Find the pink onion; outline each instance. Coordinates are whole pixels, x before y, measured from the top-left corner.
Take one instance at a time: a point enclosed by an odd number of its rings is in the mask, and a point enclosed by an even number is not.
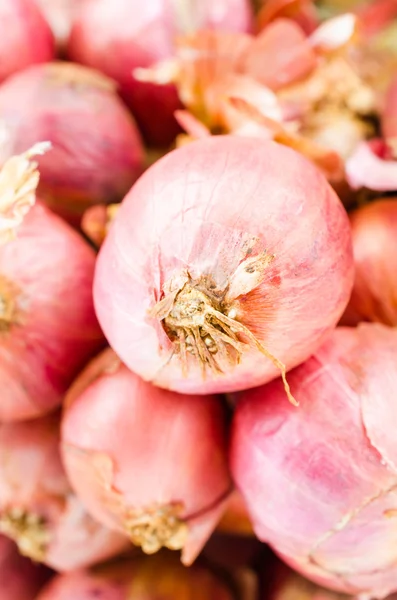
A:
[[[207,568],[196,565],[188,569],[184,567],[172,556],[166,554],[154,557],[131,560],[127,558],[113,564],[97,567],[88,571],[80,571],[55,577],[36,600],[91,600],[96,597],[106,600],[235,600],[232,592],[221,578],[216,576]]]
[[[53,146],[53,150],[39,160],[41,179],[39,190],[40,195],[52,209],[75,223],[86,207],[92,204],[118,202],[129,189],[143,169],[143,152],[140,139],[134,121],[115,93],[115,84],[97,72],[69,63],[56,62],[31,68],[10,78],[0,89],[0,112],[4,128],[5,142],[2,147],[3,158],[23,151],[38,141],[49,140]]]
[[[351,298],[343,320],[345,324],[356,324],[360,321],[374,321],[397,327],[397,282],[396,278],[397,264],[397,199],[385,199],[375,201],[354,211],[350,215],[352,231],[355,266],[355,281]]]
[[[92,519],[87,513],[78,498],[73,494],[63,468],[59,452],[59,416],[55,414],[31,421],[0,425],[0,530],[11,538],[15,540],[21,553],[37,561],[43,562],[59,571],[66,571],[87,566],[108,558],[124,550],[129,545],[124,537],[113,531],[107,529]]]
[[[64,394],[74,378],[90,357],[103,346],[103,337],[94,313],[92,287],[96,253],[71,227],[40,203],[35,204],[35,191],[38,181],[37,163],[32,162],[32,156],[43,149],[40,145],[23,155],[14,157],[6,162],[0,174],[0,421],[32,418],[52,410],[61,403]]]
[[[35,565],[30,561],[20,555],[12,541],[4,536],[0,536],[0,600],[34,600],[37,593],[46,579],[46,574],[44,569]]]
[[[0,4],[0,21],[3,25],[0,46],[0,82],[12,74],[22,70],[31,65],[52,60],[55,52],[54,41],[50,28],[34,0],[2,0]]]
[[[126,533],[133,543],[148,553],[156,552],[163,546],[173,549],[183,549],[182,559],[185,564],[190,564],[198,554],[222,515],[231,487],[226,458],[224,416],[220,403],[213,397],[185,397],[153,387],[129,371],[117,358],[111,350],[107,350],[92,362],[69,393],[63,424],[63,456],[68,475],[75,490],[95,517],[106,525]]]
[[[161,0],[143,3],[139,0],[82,0],[72,28],[69,47],[69,54],[73,60],[97,68],[113,78],[120,84],[121,94],[131,108],[147,140],[154,145],[167,145],[173,141],[178,129],[172,113],[180,106],[174,86],[159,87],[139,81],[131,73],[138,67],[147,67],[158,61],[173,55],[174,38],[178,34],[205,28],[216,28],[243,31],[250,29],[252,17],[249,0]]]
[[[268,543],[292,566],[317,583],[343,592],[380,598],[397,589],[397,548],[394,543],[397,508],[397,457],[395,439],[397,420],[395,393],[397,382],[397,331],[379,324],[361,324],[357,329],[339,328],[332,332],[322,347],[313,357],[289,374],[291,388],[300,405],[298,409],[286,401],[281,380],[242,394],[235,413],[231,446],[231,466],[235,481],[246,501],[256,535]]]
[[[99,254],[94,285],[96,310],[109,342],[127,365],[145,379],[163,387],[186,393],[219,393],[248,388],[270,380],[306,359],[338,320],[348,301],[353,279],[353,266],[349,223],[342,205],[319,171],[297,153],[273,142],[228,136],[217,136],[190,144],[167,155],[145,173],[123,202]]]

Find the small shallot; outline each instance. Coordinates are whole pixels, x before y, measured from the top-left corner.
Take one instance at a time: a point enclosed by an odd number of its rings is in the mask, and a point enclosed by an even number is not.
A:
[[[383,323],[392,326],[397,326],[397,198],[374,201],[350,213],[355,265],[355,281],[351,298],[344,317],[343,322],[351,325],[356,324],[360,321],[371,321]]]
[[[63,468],[59,451],[59,414],[53,414],[33,421],[10,424],[0,424],[0,531],[14,540],[17,544],[21,553],[37,561],[42,562],[59,571],[66,571],[85,567],[113,556],[127,548],[129,544],[125,537],[104,527],[89,516],[78,498],[73,494]]]
[[[0,600],[34,600],[43,583],[45,582],[47,573],[40,567],[35,565],[29,560],[19,554],[14,543],[4,536],[0,535]]]
[[[182,548],[182,561],[186,564],[193,562],[220,519],[232,488],[227,466],[225,428],[223,407],[216,397],[186,397],[150,385],[128,370],[109,348],[92,362],[77,380],[67,396],[62,431],[64,464],[73,487],[92,514],[105,525],[125,533],[135,545],[140,546],[147,553],[155,553],[162,547],[178,550]]]
[[[39,179],[37,164],[32,157],[48,150],[48,144],[38,144],[25,154],[14,156],[5,163],[0,174],[0,421],[28,419],[46,413],[60,404],[67,389],[83,366],[103,345],[103,336],[94,313],[92,287],[96,255],[93,250],[76,231],[42,204],[36,201],[36,189]]]
[[[49,26],[34,0],[0,0],[0,21],[2,28],[0,43],[0,82],[13,74],[26,68],[31,65],[50,61],[54,58],[55,52],[54,39]]]
[[[41,198],[55,211],[74,223],[78,221],[86,207],[96,203],[112,203],[120,200],[143,170],[144,155],[140,137],[132,117],[117,95],[115,83],[103,75],[85,67],[65,62],[55,62],[32,67],[11,77],[0,88],[0,109],[2,141],[0,151],[0,159],[22,152],[32,145],[42,140],[49,140],[53,146],[52,152],[45,155],[38,160],[41,176],[39,191]]]

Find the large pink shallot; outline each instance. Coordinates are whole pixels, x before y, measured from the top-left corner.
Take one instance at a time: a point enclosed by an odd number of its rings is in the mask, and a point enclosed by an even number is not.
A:
[[[75,230],[35,199],[39,175],[33,157],[49,149],[46,144],[39,144],[24,154],[12,157],[4,165],[0,175],[0,421],[20,420],[39,416],[53,409],[61,403],[64,394],[74,378],[84,365],[103,345],[103,336],[94,313],[92,287],[96,255],[93,250]]]
[[[116,93],[116,84],[105,76],[93,70],[67,62],[53,62],[43,65],[37,65],[13,76],[0,87],[0,131],[2,138],[0,153],[1,161],[13,154],[20,153],[41,140],[49,140],[53,146],[52,152],[43,156],[38,160],[41,176],[39,190],[40,197],[55,211],[73,223],[78,223],[85,208],[97,203],[110,203],[120,201],[144,168],[144,156],[141,140],[133,118]]]
[[[397,505],[397,447],[395,441],[397,418],[395,391],[397,383],[397,331],[384,325],[369,323],[354,328],[337,328],[313,357],[289,374],[291,389],[300,404],[298,408],[285,401],[282,380],[242,393],[235,413],[231,445],[231,465],[235,482],[245,498],[256,535],[263,541],[268,542],[286,562],[317,583],[345,593],[381,598],[397,589],[397,548],[395,544]]]
[[[2,25],[2,32],[0,40],[0,82],[16,72],[20,71],[33,64],[47,62],[53,59],[55,54],[54,39],[49,26],[34,0],[1,0],[0,5],[0,21]]]
[[[172,555],[164,554],[149,558],[131,559],[127,558],[111,564],[98,566],[88,570],[77,571],[55,577],[42,592],[36,600],[92,600],[98,598],[105,600],[235,600],[233,588],[228,586],[226,581],[212,573],[208,567],[194,565],[188,569],[184,567]]]
[[[149,83],[141,82],[132,74],[136,68],[147,67],[160,60],[173,56],[175,36],[204,28],[211,28],[241,31],[249,30],[253,22],[249,0],[162,0],[155,2],[141,2],[141,0],[82,0],[74,20],[69,45],[69,55],[75,61],[97,68],[116,80],[120,85],[121,94],[131,108],[147,140],[154,145],[167,145],[172,141],[178,130],[172,113],[180,106],[175,88],[171,85],[160,88]]]
[[[106,559],[128,548],[128,541],[121,535],[104,527],[91,518],[71,489],[63,468],[59,451],[59,414],[52,415],[21,423],[0,424],[0,531],[14,540],[17,544],[21,553],[37,561],[42,562],[59,571],[67,571],[91,565]]]
[[[128,370],[109,348],[90,364],[69,392],[62,428],[63,458],[71,484],[92,514],[105,525],[125,533],[135,545],[140,546],[147,553],[157,552],[162,546],[177,550],[182,549],[182,561],[187,565],[193,561],[216,526],[224,511],[232,488],[227,466],[224,412],[220,401],[215,397],[187,397],[152,386]]]
[[[146,380],[162,387],[185,393],[219,393],[245,389],[268,381],[303,361],[314,351],[338,320],[348,301],[353,281],[353,266],[350,231],[347,215],[339,200],[320,172],[296,152],[270,141],[224,136],[218,136],[192,143],[167,155],[146,171],[121,204],[99,254],[94,285],[96,309],[107,339],[125,363]]]

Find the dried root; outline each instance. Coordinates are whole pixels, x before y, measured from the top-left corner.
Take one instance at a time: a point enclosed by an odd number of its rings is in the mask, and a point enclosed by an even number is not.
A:
[[[186,542],[188,535],[188,527],[186,523],[180,519],[180,514],[183,509],[182,505],[176,503],[163,506],[156,506],[151,509],[130,512],[125,522],[125,528],[133,544],[140,547],[147,554],[154,554],[163,547],[173,550],[179,550],[183,548]]]
[[[40,516],[36,514],[27,512],[19,508],[12,508],[0,516],[0,532],[13,539],[16,543],[21,554],[41,563],[45,558],[47,548],[50,542],[50,535],[44,519]]]
[[[252,291],[262,283],[267,267],[275,257],[264,252],[257,256],[249,257],[238,266],[230,281],[226,290],[221,294],[215,290],[208,290],[202,280],[195,282],[187,274],[174,281],[170,281],[165,287],[165,297],[152,308],[148,315],[162,321],[165,330],[180,357],[183,375],[187,376],[188,372],[189,354],[198,361],[204,378],[208,369],[215,374],[223,374],[222,364],[238,364],[243,353],[249,347],[256,348],[279,369],[287,395],[291,403],[297,405],[286,378],[286,366],[267,350],[246,326],[236,320],[237,312],[232,306],[233,300]]]

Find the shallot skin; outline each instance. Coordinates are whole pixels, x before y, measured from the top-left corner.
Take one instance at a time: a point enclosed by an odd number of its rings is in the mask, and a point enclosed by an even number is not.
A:
[[[0,247],[0,297],[1,301],[0,328],[0,421],[20,420],[36,417],[52,410],[60,404],[67,389],[77,374],[89,359],[103,347],[104,341],[93,307],[92,286],[96,256],[94,251],[78,233],[41,203],[37,202],[24,219],[17,232],[16,238]]]
[[[108,341],[127,366],[146,380],[162,387],[189,394],[223,393],[249,388],[271,380],[279,374],[279,368],[242,335],[247,344],[243,349],[238,363],[229,362],[230,356],[219,341],[219,363],[223,372],[214,373],[209,367],[203,374],[203,361],[189,354],[185,359],[175,340],[177,334],[171,339],[153,311],[162,297],[166,303],[186,280],[196,289],[204,290],[207,298],[224,299],[216,317],[224,320],[229,314],[228,326],[238,332],[242,325],[275,357],[289,369],[305,360],[320,344],[325,336],[336,324],[348,301],[353,281],[353,265],[350,230],[347,214],[338,198],[319,171],[296,152],[273,142],[255,139],[218,136],[195,142],[172,152],[160,160],[143,175],[123,201],[99,254],[94,281],[94,298],[97,315]],[[212,329],[212,334],[217,339],[218,333]],[[185,345],[193,337],[189,333]]]
[[[374,201],[350,213],[355,265],[355,281],[350,301],[343,319],[343,324],[354,325],[361,321],[379,322],[391,326],[397,326],[397,202],[395,198]]]
[[[47,62],[53,59],[55,54],[55,48],[54,39],[50,28],[35,2],[31,0],[2,0],[0,4],[0,21],[3,25],[0,43],[0,83],[9,76],[33,64]]]
[[[132,116],[116,94],[115,83],[96,71],[66,62],[53,62],[42,65],[36,65],[8,79],[0,88],[0,111],[5,140],[1,150],[1,160],[20,153],[39,141],[47,140],[52,143],[52,151],[38,159],[40,174],[39,195],[56,212],[74,224],[78,222],[85,208],[93,204],[118,202],[122,198],[143,170],[144,155],[141,139]]]
[[[57,413],[39,419],[17,423],[0,425],[0,530],[16,541],[21,552],[34,560],[42,562],[54,569],[63,572],[85,567],[107,559],[125,550],[129,545],[125,537],[102,526],[89,515],[71,489],[62,464],[59,449],[59,427],[60,417]]]
[[[397,551],[395,543],[397,504],[397,458],[395,440],[397,414],[395,401],[397,334],[394,329],[373,323],[360,325],[356,328],[337,328],[314,356],[289,374],[290,387],[300,404],[297,409],[285,402],[282,383],[276,380],[266,386],[242,393],[236,411],[232,431],[230,463],[235,482],[245,499],[258,539],[269,543],[288,564],[318,584],[349,594],[366,594],[370,597],[382,598],[397,590]]]
[[[91,600],[95,597],[107,600],[233,600],[234,596],[225,583],[208,569],[202,566],[194,566],[188,569],[180,565],[174,558],[167,555],[161,555],[149,558],[132,559],[127,558],[111,564],[96,567],[88,571],[79,571],[55,577],[41,593],[36,600]]]
[[[180,105],[175,88],[171,85],[159,86],[139,81],[132,75],[135,68],[148,67],[158,61],[173,56],[175,35],[189,30],[215,27],[241,31],[250,30],[252,23],[251,9],[248,0],[219,0],[215,3],[211,0],[159,0],[143,3],[139,0],[82,0],[74,19],[68,47],[70,59],[98,69],[118,81],[121,94],[133,112],[147,141],[151,144],[162,146],[170,144],[179,130],[173,116],[174,112]]]
[[[46,578],[46,574],[42,568],[35,565],[28,559],[19,555],[17,550],[13,542],[4,536],[0,536],[0,600],[34,600],[38,592]]]
[[[93,516],[105,525],[125,533],[133,543],[142,547],[145,552],[154,553],[163,546],[173,549],[182,549],[182,560],[186,565],[192,562],[216,526],[225,508],[225,502],[232,488],[227,463],[226,435],[223,408],[217,398],[211,396],[186,398],[150,385],[128,370],[109,348],[90,363],[71,389],[67,397],[62,426],[62,455],[70,482]]]

